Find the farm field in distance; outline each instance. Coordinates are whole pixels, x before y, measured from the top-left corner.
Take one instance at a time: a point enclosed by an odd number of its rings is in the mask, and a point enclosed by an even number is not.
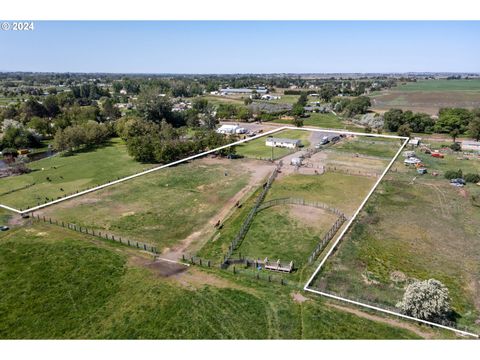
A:
[[[2,298],[0,305],[0,337],[4,339],[248,339],[311,339],[315,338],[404,339],[445,336],[450,334],[410,324],[404,325],[396,321],[359,312],[355,314],[344,311],[335,304],[316,297],[299,295],[296,289],[234,277],[228,273],[192,267],[171,276],[165,275],[165,266],[153,261],[151,256],[110,242],[93,240],[89,236],[46,224],[26,225],[22,228],[16,229],[9,233],[0,233],[0,264],[4,270],[0,275],[0,291]]]
[[[415,82],[409,82],[390,89],[379,92],[375,92],[370,95],[372,99],[372,109],[376,111],[383,112],[392,108],[396,108],[418,112],[424,112],[433,115],[437,115],[439,109],[446,107],[458,107],[471,109],[480,106],[480,79],[463,80],[446,80],[439,79],[435,80],[418,80]]]
[[[437,159],[416,149],[417,155],[428,168],[428,174],[418,176],[414,168],[403,166],[403,157],[399,158],[384,179],[332,256],[328,259],[313,285],[314,288],[348,298],[395,310],[395,306],[402,298],[406,286],[415,279],[424,280],[434,278],[444,283],[449,290],[456,323],[459,328],[475,332],[479,331],[480,305],[478,301],[480,292],[480,256],[478,235],[480,231],[480,215],[478,208],[479,185],[469,184],[463,188],[452,187],[443,175],[445,171],[461,169],[464,173],[478,173],[480,169],[480,159],[473,154],[467,159],[461,154],[443,149],[445,159]]]
[[[45,202],[54,200],[66,194],[70,194],[123,177],[133,174],[153,166],[152,164],[141,164],[130,157],[127,152],[126,146],[121,139],[112,139],[109,144],[87,152],[79,152],[69,156],[61,156],[57,155],[30,163],[28,165],[33,171],[29,173],[0,179],[0,203],[17,208],[29,208]]]

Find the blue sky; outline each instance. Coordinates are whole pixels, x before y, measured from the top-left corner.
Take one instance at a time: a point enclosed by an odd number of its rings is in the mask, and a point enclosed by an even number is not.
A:
[[[403,22],[383,21],[253,22],[230,22],[226,21],[182,22],[173,21],[153,22],[122,22],[112,21],[90,22],[53,22],[36,22],[34,32],[0,31],[0,71],[16,71],[146,73],[273,73],[290,72],[294,73],[367,72],[404,72],[411,71],[480,72],[480,22]]]

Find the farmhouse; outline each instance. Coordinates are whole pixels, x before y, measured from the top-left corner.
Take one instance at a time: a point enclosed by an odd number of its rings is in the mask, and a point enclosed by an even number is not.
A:
[[[289,148],[294,149],[301,146],[301,140],[282,138],[280,138],[268,137],[265,144],[267,146],[274,147],[278,147]]]

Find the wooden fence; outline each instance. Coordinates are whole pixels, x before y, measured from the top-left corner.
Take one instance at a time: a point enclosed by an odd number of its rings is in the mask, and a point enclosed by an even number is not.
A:
[[[334,224],[324,236],[321,241],[317,244],[315,248],[309,257],[308,260],[309,263],[313,263],[318,256],[325,248],[330,241],[335,235],[338,230],[343,224],[347,219],[343,214],[341,214]]]
[[[86,228],[88,227],[77,226],[76,224],[66,223],[62,221],[54,220],[50,218],[46,218],[45,216],[36,215],[32,213],[31,215],[34,220],[54,225],[74,231],[85,234],[97,237],[102,239],[114,241],[124,245],[139,249],[150,252],[154,254],[158,254],[157,248],[155,246],[145,243],[136,241],[136,240],[125,239],[119,236],[112,235],[105,232],[101,232],[97,230]]]
[[[281,276],[272,274],[270,271],[255,270],[254,263],[261,260],[248,259],[243,257],[238,259],[227,259],[230,266],[229,268],[234,275],[241,276],[255,280],[287,286],[289,285],[296,286],[293,282],[288,281]],[[196,256],[182,255],[182,260],[193,265],[201,266],[211,268],[220,267],[221,269],[225,269],[224,263],[216,264],[212,261],[200,258]]]
[[[360,170],[347,169],[340,167],[329,165],[327,165],[323,167],[324,172],[332,172],[341,173],[349,175],[356,175],[360,176],[373,177],[377,178],[381,176],[381,173],[373,172],[368,172]]]
[[[278,166],[274,170],[270,176],[267,181],[263,186],[263,188],[261,192],[257,198],[253,207],[244,221],[240,229],[235,237],[230,244],[227,252],[224,257],[224,267],[228,266],[225,261],[230,258],[234,250],[238,247],[245,236],[251,224],[259,206],[260,206],[264,199],[273,182],[278,174],[279,170],[282,165],[281,161]]]
[[[273,206],[282,205],[299,205],[313,207],[322,209],[330,212],[338,216],[343,216],[345,217],[344,213],[337,209],[329,206],[323,203],[315,201],[310,201],[299,198],[277,198],[279,199],[274,199],[263,203],[258,207],[257,212]]]

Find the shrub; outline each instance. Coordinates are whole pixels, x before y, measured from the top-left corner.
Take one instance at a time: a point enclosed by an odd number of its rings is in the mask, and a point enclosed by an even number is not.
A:
[[[450,312],[450,302],[448,289],[439,281],[434,279],[430,279],[425,281],[417,281],[407,286],[402,301],[397,304],[397,307],[405,314],[417,318],[431,321],[435,320],[440,321],[447,318]]]
[[[465,175],[464,180],[467,182],[473,183],[477,183],[480,182],[480,175],[478,174],[473,173],[469,173]]]
[[[455,171],[453,170],[449,170],[445,172],[444,177],[449,180],[457,178],[463,178],[463,173],[461,169]]]
[[[302,119],[298,117],[295,117],[292,121],[293,125],[297,127],[302,127],[303,125],[304,124]]]
[[[461,146],[460,143],[456,142],[452,143],[450,146],[451,150],[452,150],[457,152],[461,150]]]

